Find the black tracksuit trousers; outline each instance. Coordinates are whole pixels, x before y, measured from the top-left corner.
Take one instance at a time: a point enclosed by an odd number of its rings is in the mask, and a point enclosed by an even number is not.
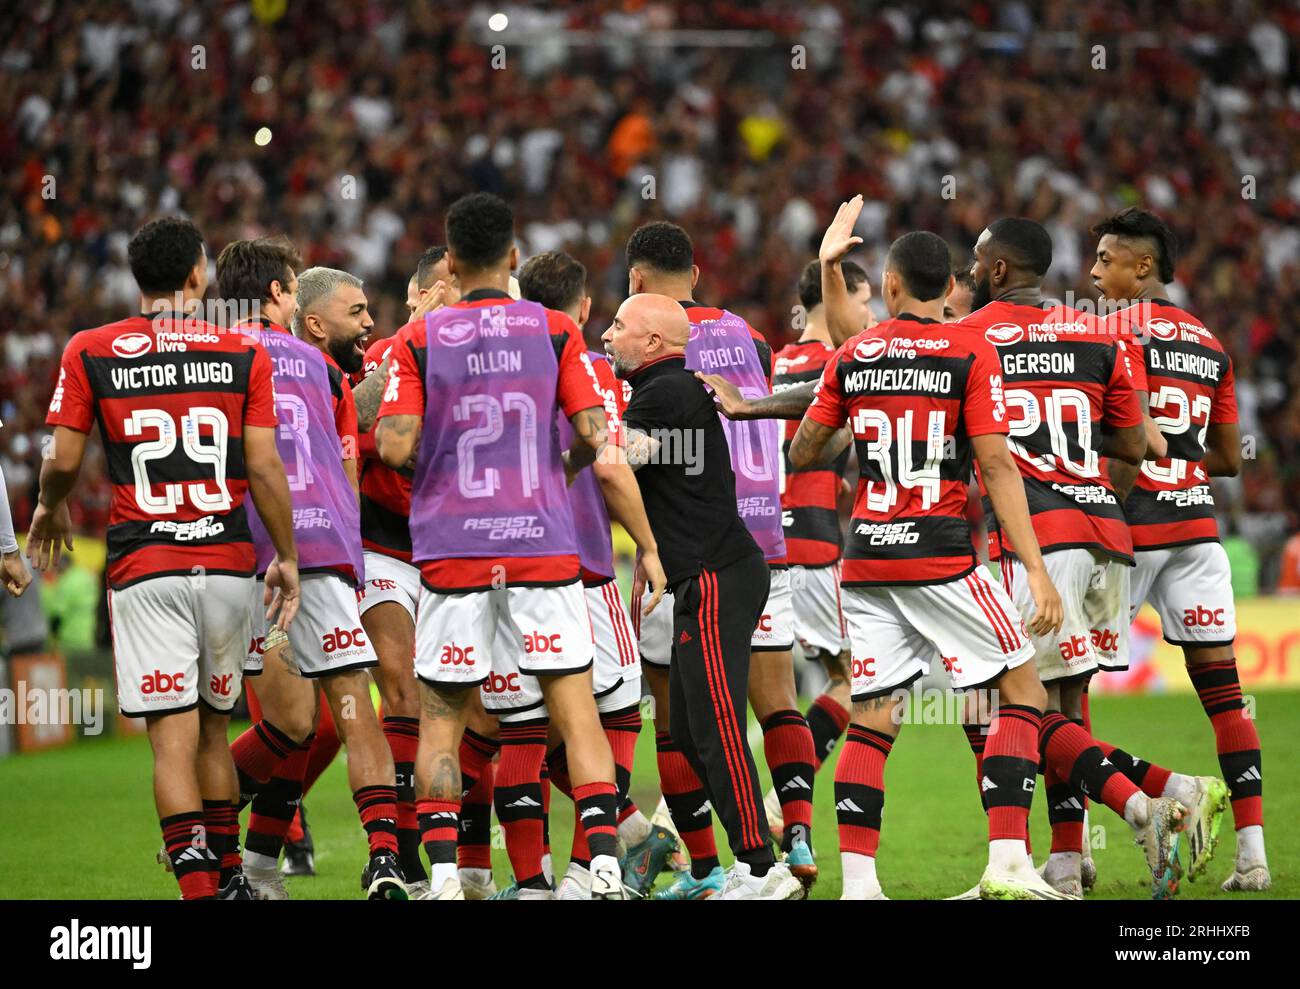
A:
[[[707,570],[674,586],[673,657],[670,670],[670,732],[703,783],[705,792],[725,829],[734,856],[752,865],[774,861],[757,769],[747,740],[746,725],[748,675],[753,631],[764,610],[770,587],[769,568],[761,555],[754,554],[714,571]]]

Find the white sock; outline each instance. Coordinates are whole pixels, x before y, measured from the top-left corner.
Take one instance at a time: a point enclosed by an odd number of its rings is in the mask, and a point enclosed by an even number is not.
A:
[[[1092,853],[1090,827],[1090,811],[1085,807],[1083,825],[1083,832],[1084,838],[1082,852],[1082,859],[1092,860]]]
[[[1236,831],[1237,842],[1236,863],[1239,869],[1248,868],[1261,865],[1267,865],[1262,824],[1243,827]]]
[[[431,863],[429,868],[430,878],[430,887],[435,893],[440,890],[447,880],[454,879],[460,882],[460,874],[455,863]],[[485,879],[488,870],[467,870],[466,873],[475,872],[483,873]]]
[[[645,840],[650,835],[652,828],[651,823],[638,808],[637,810],[617,826],[619,836],[629,848]]]
[[[1029,856],[1025,841],[1017,839],[997,839],[989,841],[989,866],[1002,871],[1018,871],[1023,868]]]
[[[1146,826],[1149,821],[1150,798],[1140,790],[1131,795],[1125,805],[1123,815],[1124,819],[1134,830],[1138,830]]]
[[[554,876],[551,853],[547,852],[542,857],[542,867],[544,879],[548,886],[554,885]]]
[[[242,861],[245,868],[256,870],[275,870],[278,866],[278,858],[273,857],[260,853],[244,850]]]
[[[873,856],[858,853],[842,852],[843,899],[863,899],[879,891],[880,887],[876,872],[876,862]]]
[[[1197,797],[1197,782],[1195,778],[1187,775],[1172,772],[1162,791],[1162,796],[1175,799],[1186,807],[1190,807]]]

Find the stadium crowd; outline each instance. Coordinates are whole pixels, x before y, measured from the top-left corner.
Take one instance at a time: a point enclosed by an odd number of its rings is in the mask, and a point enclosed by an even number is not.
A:
[[[21,527],[30,516],[49,394],[64,345],[74,331],[129,314],[137,295],[126,261],[126,240],[150,215],[182,209],[210,236],[210,259],[230,240],[285,231],[310,263],[343,267],[364,277],[378,329],[385,335],[404,322],[405,283],[423,246],[438,241],[448,203],[474,188],[498,192],[516,202],[522,254],[565,248],[593,272],[592,340],[605,329],[626,289],[620,248],[635,225],[664,216],[693,230],[710,301],[741,314],[778,346],[798,336],[795,284],[837,202],[865,190],[860,260],[875,280],[887,244],[910,227],[940,232],[962,261],[990,217],[1021,214],[1043,222],[1055,242],[1049,290],[1092,300],[1090,224],[1120,206],[1139,201],[1170,218],[1184,244],[1174,300],[1197,312],[1224,342],[1235,365],[1248,468],[1216,492],[1231,533],[1246,539],[1262,557],[1261,585],[1272,588],[1286,537],[1300,528],[1300,370],[1294,314],[1300,303],[1300,11],[1282,4],[1197,2],[1064,4],[919,2],[870,12],[853,3],[674,4],[603,0],[504,8],[510,27],[496,34],[487,25],[493,9],[428,2],[208,3],[192,0],[125,0],[81,5],[30,4],[7,9],[0,56],[8,80],[0,86],[0,342],[0,457]],[[93,457],[81,481],[78,528],[102,532],[109,502],[102,457]],[[712,32],[661,44],[633,44],[663,30]]]

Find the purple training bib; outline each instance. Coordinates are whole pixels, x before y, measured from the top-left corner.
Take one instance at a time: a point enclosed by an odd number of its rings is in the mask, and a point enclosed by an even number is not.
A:
[[[573,512],[565,483],[556,418],[556,382],[559,367],[544,307],[533,302],[520,301],[477,308],[447,307],[426,315],[427,365],[425,385],[426,407],[413,483],[411,525],[414,562],[453,558],[558,556],[577,554]]]
[[[597,479],[592,468],[582,471],[569,489],[569,496],[572,503],[580,563],[584,570],[606,577],[614,577],[611,527],[606,505]],[[571,446],[575,434],[572,425],[561,409],[557,409],[556,418],[562,449]],[[600,388],[607,407],[617,409],[615,397]],[[608,360],[604,354],[588,351],[588,358],[594,364]]]
[[[734,421],[720,415],[728,442],[735,481],[739,515],[769,561],[783,560],[786,555],[780,500],[780,459],[782,455],[779,423],[772,419]],[[688,368],[721,375],[737,387],[745,398],[757,398],[771,394],[768,378],[763,369],[754,340],[747,324],[742,318],[723,309],[720,318],[691,323],[686,358]]]
[[[340,440],[336,431],[328,369],[321,352],[285,331],[244,329],[264,345],[272,364],[276,411],[280,424],[277,430],[277,445],[289,481],[299,570],[351,566],[359,584],[364,581],[357,497],[343,469]],[[256,549],[258,571],[264,572],[276,556],[272,543],[250,497],[246,501],[250,528]]]

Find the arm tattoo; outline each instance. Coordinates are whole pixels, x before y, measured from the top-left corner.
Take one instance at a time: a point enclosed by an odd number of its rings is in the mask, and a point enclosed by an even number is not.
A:
[[[824,425],[805,417],[800,424],[790,446],[789,457],[792,463],[814,466],[828,459],[833,460],[843,446],[838,449],[832,444],[833,454],[827,459],[826,454],[826,446],[836,432],[837,428]]]
[[[660,441],[650,436],[642,430],[631,427],[625,427],[625,448],[628,465],[635,471],[656,460],[660,446]]]
[[[801,383],[763,397],[748,400],[746,418],[800,419],[811,403],[819,381],[810,381]]]
[[[385,385],[388,379],[390,359],[385,359],[375,371],[353,389],[353,396],[357,411],[360,432],[367,432],[373,427],[377,413],[381,403]]]

